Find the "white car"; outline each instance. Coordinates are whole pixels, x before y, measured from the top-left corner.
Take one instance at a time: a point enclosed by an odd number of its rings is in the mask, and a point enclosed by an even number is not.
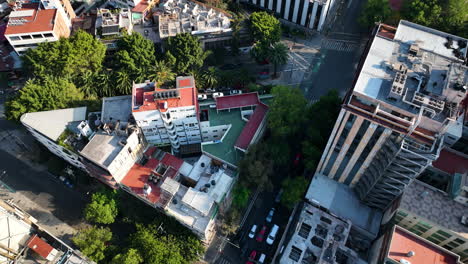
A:
[[[221,92],[216,92],[218,93],[214,93],[212,94],[213,98],[221,97],[225,95]]]
[[[268,214],[266,218],[266,220],[269,224],[271,222],[275,211],[275,208],[271,208],[271,209]]]
[[[198,94],[198,100],[206,100],[207,99],[207,95],[205,94]]]
[[[274,225],[271,230],[267,238],[266,242],[268,245],[272,245],[274,243],[277,233],[279,229],[279,226],[275,225]]]
[[[242,94],[242,91],[240,90],[231,90],[230,93],[230,95]]]
[[[249,238],[254,238],[257,228],[257,225],[253,225],[248,235]]]

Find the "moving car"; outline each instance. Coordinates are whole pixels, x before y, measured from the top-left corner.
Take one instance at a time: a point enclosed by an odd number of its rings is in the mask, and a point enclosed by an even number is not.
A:
[[[220,92],[217,92],[212,94],[213,98],[221,97],[225,95],[224,94]]]
[[[254,238],[257,228],[257,225],[253,225],[248,235],[249,238]]]
[[[276,237],[277,233],[279,229],[279,226],[275,225],[274,225],[269,234],[266,241],[268,245],[272,245],[273,244]]]
[[[269,224],[271,222],[275,211],[275,208],[271,208],[271,209],[268,214],[266,218],[266,220]]]
[[[257,233],[256,241],[258,242],[262,242],[264,238],[265,234],[267,230],[267,227],[265,226],[264,225],[258,234]]]
[[[258,253],[254,250],[250,253],[248,261],[247,260],[246,264],[254,264],[255,262],[255,258],[257,254]]]

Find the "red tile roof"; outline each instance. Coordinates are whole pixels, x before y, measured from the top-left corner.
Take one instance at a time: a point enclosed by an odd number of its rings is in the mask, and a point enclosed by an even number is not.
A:
[[[399,263],[402,258],[414,264],[456,264],[458,260],[457,256],[436,246],[422,238],[415,235],[396,226],[392,236],[391,242],[388,253],[388,258],[389,258]],[[415,254],[411,257],[406,256],[409,251],[413,251]]]
[[[132,112],[138,112],[154,110],[161,110],[159,111],[164,112],[169,108],[192,106],[197,106],[197,96],[195,87],[188,87],[186,88],[178,88],[179,97],[175,98],[172,98],[155,100],[153,95],[155,91],[163,91],[166,89],[159,89],[157,88],[153,91],[145,91],[144,88],[139,88],[135,89],[134,93],[135,99],[135,105],[138,109],[133,108]],[[164,103],[167,103],[167,108],[164,107]]]
[[[165,153],[164,157],[162,158],[161,163],[166,165],[169,166],[173,167],[174,169],[178,171],[182,165],[184,161],[168,153]]]
[[[45,259],[47,259],[47,258],[54,248],[51,246],[46,242],[37,236],[37,234],[33,235],[35,236],[32,236],[27,244],[28,247],[41,256]]]
[[[234,146],[242,150],[246,151],[259,128],[262,122],[266,118],[266,114],[268,110],[268,106],[260,102],[256,107],[254,111],[249,120],[241,132]]]
[[[257,105],[259,101],[258,95],[255,91],[254,93],[247,93],[243,94],[226,96],[218,97],[215,99],[216,103],[216,106],[217,110],[221,110],[228,109],[244,107]]]
[[[23,24],[19,25],[13,25],[9,24],[5,32],[5,35],[29,33],[48,31],[52,31],[54,27],[54,24],[57,11],[56,9],[39,9],[39,3],[33,3],[31,4],[23,4],[22,8],[16,11],[21,11],[34,10],[32,16],[24,17],[20,17],[10,18],[10,20],[17,19],[24,19],[28,21]]]
[[[144,0],[141,1],[130,11],[138,13],[143,13],[148,7],[149,6],[148,1]]]
[[[452,150],[444,149],[440,153],[439,158],[432,163],[432,166],[438,169],[450,174],[459,173],[463,174],[468,172],[468,158],[462,154]]]
[[[150,202],[155,203],[159,201],[161,191],[159,187],[158,187],[153,183],[148,181],[149,176],[153,169],[146,166],[143,166],[137,163],[136,162],[121,182],[123,184],[131,189],[133,193],[143,197],[146,197]],[[143,187],[144,188],[144,184],[148,184],[152,189],[149,195],[145,196]]]

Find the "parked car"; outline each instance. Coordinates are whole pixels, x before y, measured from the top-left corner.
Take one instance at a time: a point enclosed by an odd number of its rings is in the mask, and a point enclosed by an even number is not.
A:
[[[214,93],[212,94],[213,98],[221,97],[225,95],[224,94],[220,92],[216,92],[218,93]]]
[[[262,253],[259,258],[257,262],[258,263],[264,263],[265,261],[266,255]]]
[[[230,93],[230,95],[242,94],[242,91],[240,90],[231,90]]]
[[[257,225],[253,225],[248,235],[249,238],[254,238],[257,228]]]
[[[280,189],[275,198],[275,202],[278,203],[280,202],[283,191],[283,189]]]
[[[206,100],[207,99],[207,95],[205,94],[198,94],[198,100]]]
[[[262,242],[264,238],[265,234],[267,230],[267,226],[266,228],[265,224],[257,235],[256,240],[258,242]]]
[[[275,225],[274,225],[271,230],[268,236],[266,241],[268,245],[272,245],[273,244],[276,237],[277,233],[279,229],[279,226]]]
[[[268,214],[266,218],[266,220],[269,224],[271,222],[275,211],[275,208],[271,208],[271,209]]]
[[[257,254],[258,253],[254,250],[253,249],[249,256],[248,261],[247,260],[246,264],[254,264],[255,262],[255,258]]]

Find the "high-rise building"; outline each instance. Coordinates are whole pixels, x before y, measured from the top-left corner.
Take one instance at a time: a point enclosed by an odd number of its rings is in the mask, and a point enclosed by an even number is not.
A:
[[[461,102],[466,98],[468,77],[466,64],[468,40],[402,20],[397,28],[381,24],[375,30],[359,66],[353,89],[346,95],[341,111],[318,166],[318,172],[354,188],[361,200],[370,206],[381,209],[387,208],[421,172],[437,158],[443,146],[452,146],[462,135],[464,107]]]
[[[39,43],[56,41],[63,37],[69,37],[71,32],[72,25],[71,20],[76,16],[72,7],[68,0],[43,0],[39,1],[19,0],[14,3],[13,10],[9,16],[7,27],[5,33],[6,38],[17,53],[21,54],[28,49],[36,47]]]
[[[332,0],[307,0],[303,1],[299,0],[243,0],[243,1],[261,8],[275,12],[279,17],[283,19],[305,27],[311,29],[322,31],[326,22],[327,16],[336,1]]]

